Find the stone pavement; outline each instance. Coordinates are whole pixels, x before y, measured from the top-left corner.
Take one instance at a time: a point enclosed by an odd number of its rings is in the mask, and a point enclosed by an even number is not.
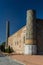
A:
[[[4,56],[5,57],[0,56],[0,65],[25,65],[23,64],[22,64],[9,58],[10,57]]]
[[[25,63],[25,65],[43,65],[43,55],[11,55],[10,57],[13,59],[15,59],[23,63]]]

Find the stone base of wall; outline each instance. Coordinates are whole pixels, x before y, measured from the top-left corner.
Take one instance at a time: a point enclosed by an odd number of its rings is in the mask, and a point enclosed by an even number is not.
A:
[[[32,55],[37,54],[37,45],[24,45],[24,54],[28,54]]]

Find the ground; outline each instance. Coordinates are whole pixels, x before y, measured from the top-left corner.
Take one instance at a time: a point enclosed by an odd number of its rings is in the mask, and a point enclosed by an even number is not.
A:
[[[43,55],[22,55],[10,54],[5,54],[4,52],[4,55],[1,51],[0,53],[0,65],[43,65]]]
[[[0,58],[0,65],[24,65],[20,63],[11,59],[11,58],[7,56],[8,57],[3,56],[1,57]]]
[[[15,59],[25,64],[26,65],[43,65],[43,55],[11,55],[10,57],[13,59]]]

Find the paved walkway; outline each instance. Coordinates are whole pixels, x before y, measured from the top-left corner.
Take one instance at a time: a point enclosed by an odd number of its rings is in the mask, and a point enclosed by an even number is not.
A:
[[[13,59],[15,59],[24,63],[27,65],[43,65],[43,54],[42,56],[40,55],[11,55],[10,57]]]
[[[20,63],[11,59],[8,57],[0,57],[0,65],[24,65]]]
[[[8,56],[7,56],[0,51],[0,65],[25,65],[17,61],[15,61]]]

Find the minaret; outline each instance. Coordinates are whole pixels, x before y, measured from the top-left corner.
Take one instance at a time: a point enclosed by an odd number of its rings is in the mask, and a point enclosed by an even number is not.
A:
[[[5,48],[9,47],[8,46],[8,42],[9,32],[9,21],[6,21],[6,43]]]
[[[24,54],[28,54],[32,55],[33,54],[37,54],[37,50],[36,39],[36,12],[33,10],[28,10],[27,12],[26,25],[26,41],[24,50]]]

